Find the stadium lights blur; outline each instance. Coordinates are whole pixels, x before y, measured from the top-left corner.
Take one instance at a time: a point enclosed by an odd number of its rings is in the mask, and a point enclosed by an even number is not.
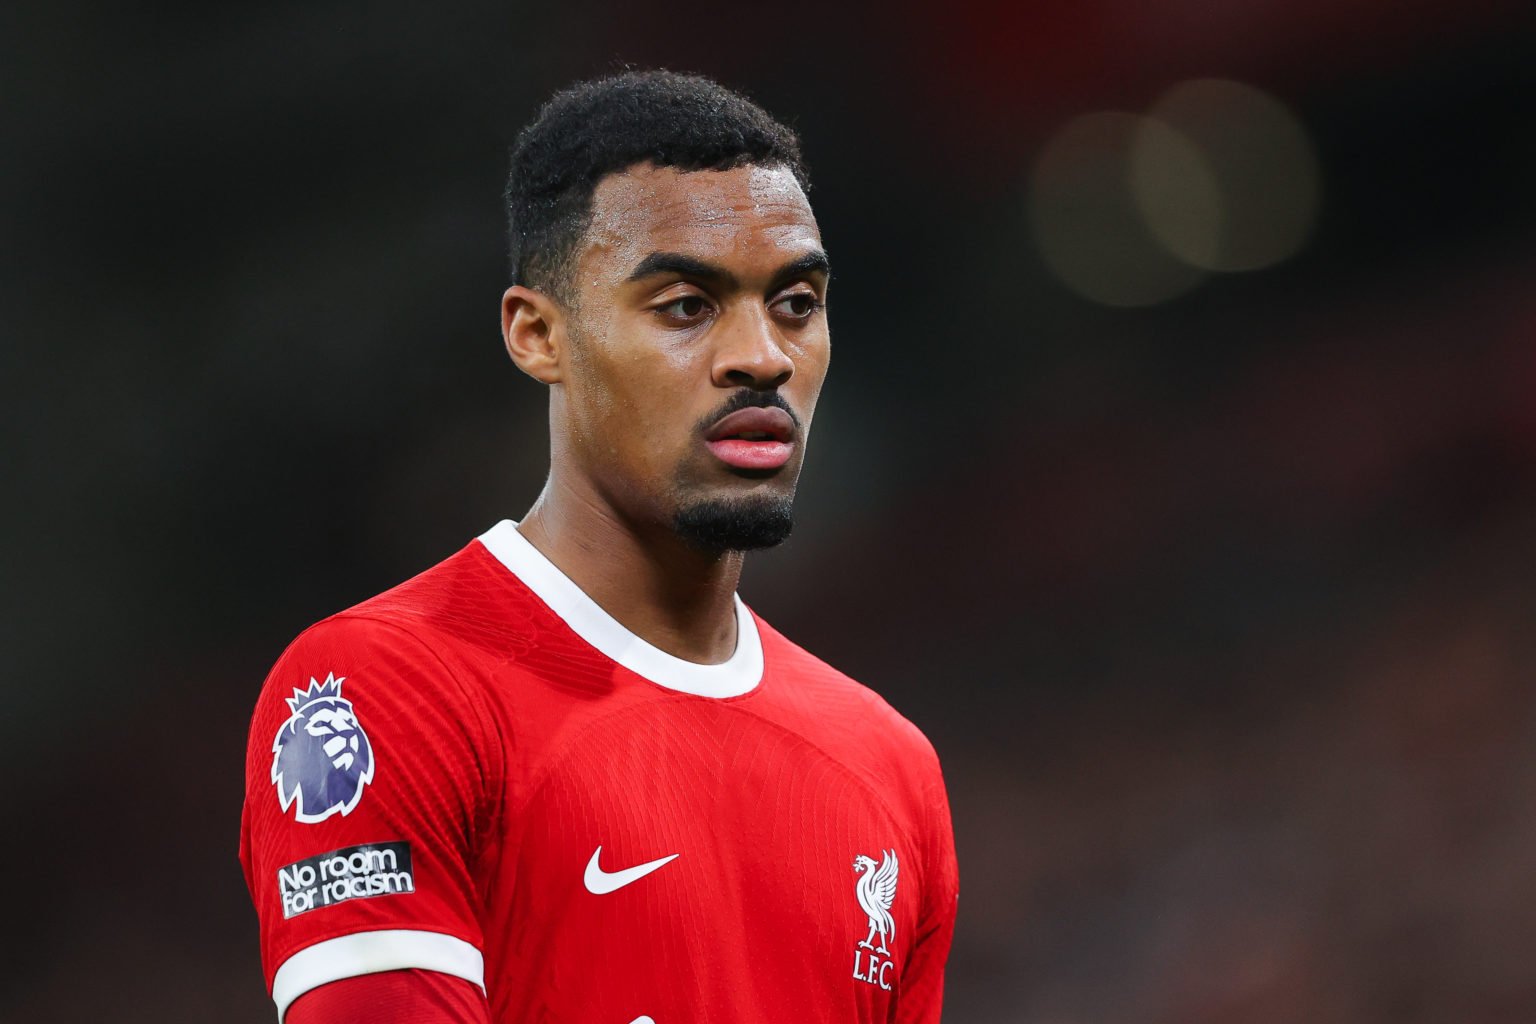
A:
[[[1256,88],[1233,81],[1206,79],[1182,82],[1161,96],[1146,115],[1115,112],[1090,113],[1070,121],[1048,141],[1034,168],[1029,196],[1030,218],[1037,245],[1048,266],[1066,285],[1090,300],[1109,306],[1142,307],[1164,302],[1199,285],[1212,272],[1252,271],[1279,263],[1303,248],[1316,220],[1321,178],[1312,146],[1301,123],[1281,102]]]

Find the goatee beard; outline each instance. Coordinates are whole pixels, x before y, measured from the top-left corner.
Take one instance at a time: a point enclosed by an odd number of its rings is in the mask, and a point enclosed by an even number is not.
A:
[[[674,531],[687,543],[698,550],[711,554],[762,549],[778,545],[788,538],[793,528],[792,501],[787,498],[761,498],[757,499],[711,499],[684,506],[674,516]]]

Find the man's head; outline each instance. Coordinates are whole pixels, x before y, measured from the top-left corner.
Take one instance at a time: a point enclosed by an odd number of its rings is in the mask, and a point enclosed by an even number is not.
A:
[[[513,282],[503,298],[503,330],[508,349],[520,369],[551,387],[552,485],[575,489],[636,529],[664,526],[699,548],[714,552],[766,546],[783,540],[813,411],[830,355],[825,305],[828,265],[805,193],[807,182],[795,135],[749,101],[704,79],[661,72],[631,73],[581,85],[553,97],[515,146],[507,191]]]

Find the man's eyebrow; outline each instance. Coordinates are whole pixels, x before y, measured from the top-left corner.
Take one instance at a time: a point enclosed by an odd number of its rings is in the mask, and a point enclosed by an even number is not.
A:
[[[626,278],[632,283],[654,275],[671,273],[716,282],[731,287],[737,284],[735,276],[722,267],[682,253],[653,251],[641,260]]]
[[[675,274],[717,283],[728,288],[735,288],[739,283],[735,275],[725,268],[686,254],[674,252],[654,251],[643,258],[626,278],[632,283],[657,274]],[[774,287],[787,280],[813,273],[830,274],[830,262],[826,253],[818,249],[789,262],[777,270],[773,276]]]
[[[779,269],[773,279],[775,287],[785,281],[815,273],[830,277],[830,261],[825,251],[817,249],[794,260]]]

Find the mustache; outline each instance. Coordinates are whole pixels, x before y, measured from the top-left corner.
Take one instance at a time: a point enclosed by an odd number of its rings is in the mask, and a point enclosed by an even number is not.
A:
[[[776,391],[757,391],[747,388],[742,388],[736,392],[715,412],[703,418],[697,426],[700,431],[706,431],[729,415],[746,408],[776,408],[786,412],[798,431],[801,425],[799,417],[783,397]]]

